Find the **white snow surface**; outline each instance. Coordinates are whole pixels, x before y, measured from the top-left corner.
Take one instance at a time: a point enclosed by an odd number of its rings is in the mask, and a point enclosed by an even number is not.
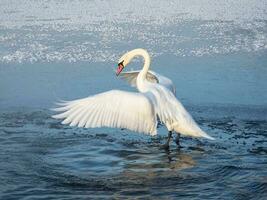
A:
[[[86,61],[97,62],[116,61],[121,53],[136,47],[147,48],[154,57],[166,53],[176,56],[199,56],[240,52],[254,52],[267,50],[267,0],[226,0],[222,1],[204,0],[172,0],[168,1],[156,0],[62,0],[0,0],[0,63],[49,62],[67,62]]]

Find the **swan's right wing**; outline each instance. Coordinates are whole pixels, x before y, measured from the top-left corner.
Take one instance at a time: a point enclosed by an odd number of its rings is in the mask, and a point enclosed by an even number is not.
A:
[[[167,88],[175,95],[176,91],[176,89],[172,81],[168,78],[155,72],[150,70],[151,71],[148,71],[146,78],[149,82],[156,83],[160,84]],[[137,77],[140,71],[131,71],[127,72],[122,72],[120,73],[120,77],[128,82],[132,87],[136,87],[136,85]]]
[[[131,71],[127,72],[122,72],[120,73],[120,77],[128,82],[132,87],[136,87],[136,85],[137,77],[140,71]],[[146,77],[149,82],[155,83],[159,83],[159,82],[158,78],[149,71],[147,74],[147,77]]]
[[[62,124],[70,124],[70,126],[86,127],[87,128],[100,127],[104,127],[125,128],[133,131],[147,133],[151,135],[156,135],[157,120],[153,105],[149,99],[144,94],[138,93],[128,92],[117,90],[112,90],[107,92],[101,93],[96,95],[81,99],[60,103],[60,107],[52,110],[62,113],[55,115],[51,117],[58,119],[64,119]]]

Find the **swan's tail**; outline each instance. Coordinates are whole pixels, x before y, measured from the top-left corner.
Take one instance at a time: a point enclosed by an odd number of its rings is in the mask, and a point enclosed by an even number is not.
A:
[[[191,125],[192,126],[183,126],[176,124],[174,124],[176,125],[172,127],[174,127],[174,131],[181,134],[186,136],[197,137],[201,137],[212,140],[214,140],[216,139],[212,137],[202,130],[200,128],[194,121]]]
[[[213,137],[212,137],[205,132],[201,130],[200,132],[199,132],[197,137],[203,137],[207,139],[214,140],[216,139]]]

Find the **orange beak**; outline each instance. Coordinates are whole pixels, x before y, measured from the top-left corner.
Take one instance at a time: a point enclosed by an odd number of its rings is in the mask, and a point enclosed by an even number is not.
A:
[[[124,66],[121,62],[120,64],[119,62],[116,74],[118,76],[121,72],[123,70]]]

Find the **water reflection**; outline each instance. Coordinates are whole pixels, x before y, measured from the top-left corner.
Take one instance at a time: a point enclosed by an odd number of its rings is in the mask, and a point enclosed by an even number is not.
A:
[[[175,149],[167,150],[163,150],[157,145],[153,146],[155,147],[145,148],[141,151],[137,149],[129,154],[122,157],[124,161],[123,173],[127,176],[128,175],[134,174],[134,175],[138,174],[142,176],[142,174],[147,177],[148,176],[151,178],[158,175],[158,172],[162,173],[167,172],[165,173],[175,172],[184,169],[193,168],[196,164],[196,162],[190,154],[185,153],[181,150]]]

